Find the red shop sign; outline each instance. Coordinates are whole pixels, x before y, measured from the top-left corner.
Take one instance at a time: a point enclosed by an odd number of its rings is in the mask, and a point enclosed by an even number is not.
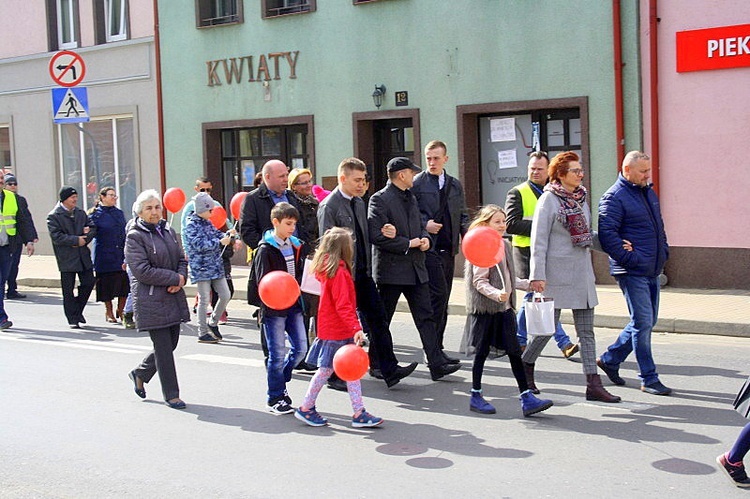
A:
[[[677,72],[683,72],[722,69],[740,67],[750,67],[750,24],[740,25],[676,32]]]

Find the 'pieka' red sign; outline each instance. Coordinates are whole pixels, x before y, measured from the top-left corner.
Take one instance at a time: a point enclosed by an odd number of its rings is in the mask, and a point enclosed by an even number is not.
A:
[[[750,24],[740,25],[676,32],[677,72],[684,72],[721,69],[750,66]]]

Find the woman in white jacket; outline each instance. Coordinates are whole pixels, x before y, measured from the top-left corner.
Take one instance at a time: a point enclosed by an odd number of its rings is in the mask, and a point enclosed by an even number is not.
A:
[[[578,155],[572,152],[562,152],[553,158],[549,166],[549,182],[537,204],[532,226],[530,289],[555,299],[555,321],[559,320],[561,308],[571,309],[580,345],[583,370],[586,377],[586,400],[618,402],[622,399],[606,391],[597,372],[594,330],[594,308],[598,303],[590,252],[593,246],[598,244],[596,233],[591,229],[591,216],[586,189],[581,185],[584,174]],[[534,382],[534,368],[536,360],[551,336],[535,336],[524,352],[522,358],[531,390],[537,389]]]

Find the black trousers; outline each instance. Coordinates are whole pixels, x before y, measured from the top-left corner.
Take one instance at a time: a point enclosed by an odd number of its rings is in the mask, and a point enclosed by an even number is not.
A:
[[[93,270],[89,269],[81,272],[61,272],[61,283],[63,299],[64,312],[67,318],[68,324],[74,324],[80,322],[80,318],[87,303],[96,281],[94,275]],[[74,293],[76,275],[78,276],[79,284],[77,296]]]
[[[11,244],[11,264],[7,279],[7,293],[13,294],[13,293],[17,292],[17,278],[19,271],[20,260],[24,247],[19,241],[15,243]]]
[[[379,284],[378,288],[382,298],[389,325],[395,312],[399,298],[403,294],[407,300],[414,323],[419,333],[423,348],[430,366],[438,366],[444,364],[445,360],[438,342],[436,330],[436,324],[430,300],[430,293],[428,283],[423,284],[407,285]]]
[[[158,371],[165,402],[179,397],[179,390],[173,353],[178,344],[180,331],[180,323],[166,328],[154,329],[149,332],[154,348],[142,361],[138,367],[134,370],[136,375],[147,384]]]
[[[447,324],[449,299],[452,289],[455,261],[450,251],[442,250],[426,252],[426,265],[429,277],[430,300],[433,311],[435,317],[437,338],[439,347],[444,350],[444,335]]]
[[[369,353],[371,367],[380,369],[383,375],[387,377],[394,373],[398,365],[394,350],[392,336],[389,326],[390,318],[387,314],[382,300],[373,279],[364,272],[359,272],[355,280],[355,289],[357,304],[357,310],[365,332],[370,342]]]

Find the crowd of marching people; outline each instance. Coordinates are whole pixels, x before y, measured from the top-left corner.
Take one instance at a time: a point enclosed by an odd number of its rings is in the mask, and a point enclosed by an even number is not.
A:
[[[460,348],[472,359],[468,410],[483,415],[497,412],[481,385],[487,359],[507,355],[518,390],[523,417],[551,409],[555,401],[540,396],[544,383],[534,369],[544,347],[553,336],[564,358],[580,353],[587,400],[618,404],[622,398],[606,389],[599,372],[616,387],[627,383],[620,375],[620,364],[633,352],[639,369],[640,389],[647,394],[666,396],[672,392],[659,378],[651,347],[651,332],[658,318],[659,277],[670,254],[658,199],[650,186],[651,158],[636,150],[625,155],[618,178],[599,201],[595,215],[583,181],[585,172],[577,154],[563,151],[551,159],[542,150],[529,154],[528,179],[509,191],[505,205],[488,204],[469,213],[460,181],[445,170],[449,159],[446,143],[434,140],[425,146],[425,171],[403,156],[387,162],[388,183],[370,197],[366,164],[356,158],[343,159],[337,170],[338,185],[330,192],[314,185],[312,171],[302,168],[290,170],[280,159],[265,162],[255,189],[232,197],[233,226],[220,204],[211,197],[212,183],[205,177],[197,179],[193,199],[168,208],[173,213],[182,210],[180,236],[163,217],[164,205],[176,203],[152,189],[139,193],[130,218],[118,208],[115,188],[102,188],[95,206],[86,213],[77,206],[78,194],[73,187],[64,186],[47,222],[61,277],[64,314],[71,329],[85,324],[84,310],[93,289],[105,308],[105,321],[148,332],[154,348],[128,375],[138,397],[146,398],[146,385],[158,373],[164,399],[169,407],[183,410],[173,353],[179,342],[181,325],[192,317],[184,288],[189,281],[197,286],[196,312],[199,343],[217,343],[223,339],[219,326],[228,322],[226,308],[234,292],[230,260],[242,241],[247,246],[249,266],[248,303],[256,306],[267,375],[267,410],[275,414],[290,414],[311,427],[329,424],[316,407],[323,386],[347,392],[352,404],[352,427],[379,427],[384,420],[365,410],[361,383],[335,368],[337,355],[352,345],[368,345],[369,374],[392,388],[418,368],[418,363],[401,364],[396,356],[391,324],[400,296],[405,297],[420,340],[431,380],[440,381],[461,369],[461,360],[446,352],[445,335],[456,257],[472,233],[488,235],[477,244],[491,248],[490,240],[502,241],[489,262],[476,261],[465,251],[466,322]],[[600,250],[609,256],[610,270],[628,305],[630,320],[611,346],[597,348],[593,324],[597,299],[591,252]],[[22,242],[31,253],[36,234],[24,213],[13,211],[13,224],[0,225],[0,269],[6,281],[13,253],[2,254],[3,242]],[[750,447],[750,426],[746,427],[732,450],[716,459],[735,485],[750,486],[741,460]],[[280,284],[286,278],[298,292],[282,304],[263,298],[264,281]],[[313,374],[306,392],[296,404],[286,387],[295,369]],[[543,332],[528,328],[544,302],[549,302],[549,326]],[[577,339],[572,341],[559,324],[560,310],[571,309]],[[18,209],[18,198],[5,189],[3,213]],[[4,311],[0,292],[0,329],[13,326]],[[521,304],[516,301],[517,290],[525,291]]]

